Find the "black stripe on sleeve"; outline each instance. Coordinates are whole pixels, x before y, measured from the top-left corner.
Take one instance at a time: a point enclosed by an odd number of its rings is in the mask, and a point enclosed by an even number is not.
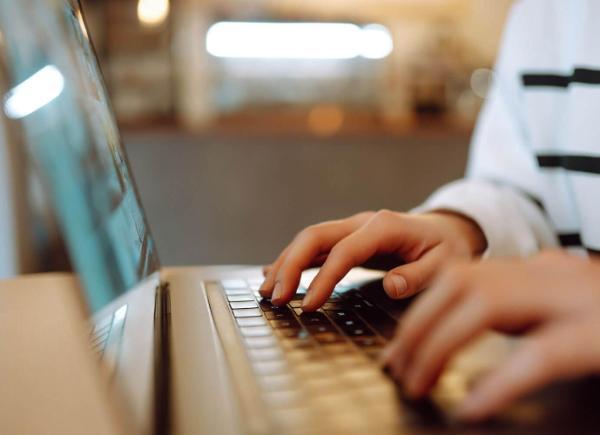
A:
[[[587,251],[590,256],[600,256],[600,250],[590,248],[586,248]]]
[[[504,180],[492,178],[490,178],[487,180],[498,186],[506,186],[511,188],[515,190],[524,196],[535,204],[543,213],[547,213],[544,205],[542,201],[534,195],[523,189],[517,186],[511,184],[507,184]]]
[[[560,243],[562,247],[580,247],[582,246],[582,242],[580,234],[576,233],[572,233],[568,234],[559,234],[558,236]]]
[[[525,87],[542,87],[567,88],[571,83],[590,84],[600,84],[600,70],[585,68],[575,68],[572,74],[563,75],[559,74],[543,73],[522,73],[522,82]]]
[[[537,161],[540,168],[562,168],[571,171],[595,174],[600,174],[600,157],[589,156],[565,155],[559,155],[541,154],[537,156]]]

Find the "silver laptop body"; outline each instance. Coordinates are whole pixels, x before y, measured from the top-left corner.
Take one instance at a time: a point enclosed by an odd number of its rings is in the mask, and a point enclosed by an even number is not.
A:
[[[408,303],[388,301],[380,288],[379,273],[357,268],[348,275],[322,309],[312,314],[301,313],[299,300],[312,274],[306,273],[298,297],[285,307],[277,308],[260,298],[257,291],[262,279],[259,268],[229,267],[162,268],[133,180],[79,4],[73,0],[0,0],[2,116],[7,125],[19,135],[43,178],[54,205],[75,267],[80,276],[90,313],[90,350],[98,355],[100,373],[110,382],[115,406],[120,407],[124,425],[136,433],[219,434],[334,433],[453,433],[456,429],[443,410],[464,397],[473,372],[481,371],[490,358],[470,357],[466,370],[453,370],[443,377],[433,402],[410,405],[400,399],[400,394],[376,363],[377,356]],[[522,422],[524,414],[508,413],[504,425],[493,427],[493,433],[516,433],[542,427],[556,429],[546,417],[555,412],[534,402],[538,413],[524,425],[513,426],[515,420]]]

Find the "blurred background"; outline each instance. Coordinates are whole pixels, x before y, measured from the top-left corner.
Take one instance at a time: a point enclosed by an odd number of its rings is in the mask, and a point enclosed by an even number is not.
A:
[[[470,134],[493,77],[492,68],[511,0],[82,0],[90,34],[95,44],[137,182],[164,265],[238,263],[255,264],[270,262],[297,231],[310,224],[370,209],[408,210],[423,201],[435,188],[462,175],[465,167]],[[37,224],[34,236],[46,244],[42,261],[29,268],[44,270],[69,267],[47,224]]]

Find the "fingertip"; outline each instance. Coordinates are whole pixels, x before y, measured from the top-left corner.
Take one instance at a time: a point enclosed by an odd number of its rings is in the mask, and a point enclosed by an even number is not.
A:
[[[393,299],[400,299],[408,296],[409,287],[406,279],[402,275],[391,273],[385,277],[383,285],[385,290],[389,297]]]
[[[281,282],[280,281],[276,281],[271,296],[271,302],[272,304],[277,306],[282,304],[283,292],[283,287]]]
[[[272,265],[264,265],[262,268],[262,273],[264,277],[267,277],[272,267]]]
[[[272,290],[262,289],[263,288],[259,289],[259,294],[264,298],[270,298],[272,293]]]
[[[309,288],[306,293],[303,299],[302,304],[302,310],[305,312],[313,312],[317,310],[324,303],[319,296],[317,291]]]
[[[478,422],[485,419],[489,414],[489,412],[485,412],[485,410],[481,405],[477,398],[472,394],[462,403],[454,413],[455,418],[459,420],[464,422],[473,423]]]
[[[273,291],[273,284],[271,280],[267,277],[263,282],[259,288],[259,293],[264,297],[270,297]]]

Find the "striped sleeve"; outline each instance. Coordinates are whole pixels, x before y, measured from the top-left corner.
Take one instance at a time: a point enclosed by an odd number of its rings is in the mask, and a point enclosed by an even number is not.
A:
[[[496,66],[494,83],[480,116],[473,136],[466,177],[462,180],[446,185],[432,195],[416,212],[447,210],[462,214],[477,222],[485,234],[488,244],[486,256],[528,256],[543,248],[557,246],[557,238],[540,200],[543,187],[534,155],[529,144],[522,111],[522,93],[514,58],[522,44],[521,35],[528,18],[521,11],[521,3],[517,3],[510,15],[505,32],[501,51]]]

